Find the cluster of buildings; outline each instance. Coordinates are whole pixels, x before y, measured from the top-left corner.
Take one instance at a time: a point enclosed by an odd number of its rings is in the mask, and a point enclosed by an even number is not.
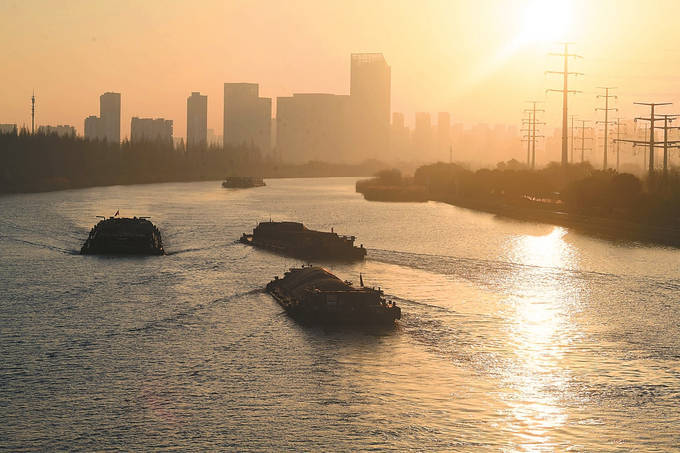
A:
[[[313,93],[296,93],[276,98],[276,116],[272,115],[272,98],[260,97],[258,83],[224,83],[223,145],[256,147],[262,154],[290,163],[302,163],[314,160],[337,163],[360,162],[370,158],[391,161],[471,160],[480,161],[483,156],[465,155],[452,149],[452,142],[458,147],[479,149],[491,159],[495,159],[494,147],[499,147],[497,154],[507,156],[508,148],[501,143],[516,137],[499,130],[480,130],[464,131],[461,124],[452,125],[449,113],[441,112],[436,115],[436,126],[429,113],[416,113],[413,129],[408,128],[403,113],[391,112],[391,69],[381,53],[357,53],[351,55],[349,94]],[[101,95],[99,116],[88,116],[84,122],[84,136],[89,139],[119,143],[121,138],[121,94],[108,92]],[[204,148],[219,141],[213,130],[208,128],[208,96],[193,91],[187,99],[185,150],[189,151]],[[171,145],[175,143],[173,121],[165,118],[148,118],[132,117],[130,125],[130,142],[153,142]],[[74,135],[76,130],[71,126],[40,126],[38,132]],[[492,133],[497,135],[501,142],[493,143]]]

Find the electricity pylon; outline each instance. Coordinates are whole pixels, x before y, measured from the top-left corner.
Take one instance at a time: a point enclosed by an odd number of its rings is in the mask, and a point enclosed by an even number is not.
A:
[[[619,171],[620,158],[621,124],[621,120],[624,118],[618,117],[617,117],[615,121],[616,127],[616,140],[615,138],[614,142],[616,145],[616,168],[617,174]]]
[[[655,122],[658,121],[664,120],[664,118],[655,117],[655,107],[667,105],[671,105],[673,103],[651,103],[635,102],[636,105],[645,105],[650,107],[650,118],[638,117],[635,118],[635,122],[640,121],[649,121],[650,125],[649,130],[649,141],[631,140],[624,139],[620,141],[633,143],[633,146],[640,145],[649,145],[649,164],[648,168],[649,176],[653,176],[654,170],[654,163],[655,147],[656,147],[654,135],[655,126]]]
[[[665,177],[667,175],[668,167],[668,148],[676,148],[680,147],[680,141],[668,141],[668,131],[672,129],[680,129],[678,126],[673,127],[669,126],[669,122],[671,122],[676,118],[680,116],[676,114],[670,115],[666,114],[658,115],[663,118],[664,122],[664,126],[656,126],[657,129],[663,129],[664,133],[664,139],[662,147],[663,147],[663,172]]]
[[[524,132],[527,134],[522,136],[522,142],[527,141],[527,161],[526,159],[527,168],[530,167],[531,147],[531,141],[532,119],[532,114],[531,110],[524,109],[524,111],[528,116],[528,118],[522,118],[522,126],[525,126],[519,131]]]
[[[569,57],[582,58],[582,56],[574,54],[570,54],[568,51],[568,45],[574,43],[567,42],[563,42],[564,48],[564,53],[551,53],[548,55],[556,56],[560,56],[564,57],[564,67],[563,71],[546,71],[546,75],[548,73],[562,74],[563,78],[563,87],[561,90],[553,89],[546,90],[546,92],[554,91],[555,92],[563,92],[563,104],[562,127],[562,157],[561,155],[562,166],[566,166],[568,163],[568,134],[567,130],[568,112],[568,93],[577,93],[581,91],[568,89],[568,79],[569,75],[583,75],[583,73],[573,72],[568,72],[568,61]]]
[[[574,137],[575,139],[574,132],[574,119],[575,119],[577,115],[572,115],[570,116],[571,122],[571,130],[570,157],[570,163],[572,163],[573,165],[574,159]]]
[[[35,132],[34,130],[35,122],[35,96],[34,91],[31,98],[32,107],[31,108],[32,123],[31,132],[32,136]]]
[[[595,111],[604,111],[605,115],[605,120],[595,122],[598,124],[604,124],[604,143],[603,166],[603,170],[606,170],[608,166],[607,161],[608,139],[608,125],[615,123],[608,121],[608,112],[611,110],[618,111],[618,108],[609,108],[609,98],[617,99],[617,96],[608,94],[610,89],[614,89],[617,87],[597,87],[600,89],[605,89],[605,95],[597,95],[597,98],[605,98],[605,108],[596,108]]]
[[[536,112],[545,112],[545,109],[536,109],[536,104],[542,101],[526,101],[532,104],[532,108],[524,110],[530,112],[532,120],[531,121],[531,159],[530,166],[533,170],[535,167],[535,148],[536,138],[541,136],[536,136],[536,125],[545,125],[545,122],[536,122]]]
[[[592,121],[586,120],[579,120],[581,123],[581,149],[580,147],[581,155],[581,163],[585,162],[584,161],[584,152],[586,149],[590,150],[591,148],[585,148],[585,140],[592,140],[592,137],[585,137],[585,132],[586,128],[585,124],[590,122]],[[590,129],[590,127],[587,128]]]

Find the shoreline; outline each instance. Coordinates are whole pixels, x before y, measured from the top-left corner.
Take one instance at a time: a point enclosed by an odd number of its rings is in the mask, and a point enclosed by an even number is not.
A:
[[[22,190],[6,191],[0,191],[0,197],[10,195],[14,195],[55,192],[61,191],[86,189],[100,187],[128,186],[173,183],[184,183],[207,182],[215,181],[219,182],[224,180],[224,178],[205,177],[207,178],[174,179],[150,181],[146,181],[120,182],[120,181],[97,184],[71,185],[60,185],[56,184],[51,187],[45,188],[34,188]],[[363,178],[368,175],[362,174],[347,175],[343,174],[341,175],[330,175],[308,176],[289,175],[283,176],[263,176],[262,179],[301,179],[332,178]]]
[[[367,201],[394,202],[422,202],[431,201],[443,203],[462,208],[496,215],[516,220],[542,223],[571,228],[576,231],[611,240],[633,241],[680,248],[680,229],[627,221],[619,219],[572,214],[567,212],[528,206],[515,206],[497,201],[485,199],[467,199],[451,197],[427,197],[427,200],[408,200],[367,198],[365,193],[357,191],[362,194]]]

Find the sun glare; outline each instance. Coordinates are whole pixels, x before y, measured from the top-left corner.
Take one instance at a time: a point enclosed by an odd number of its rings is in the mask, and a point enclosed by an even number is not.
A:
[[[529,3],[525,8],[523,12],[522,29],[521,35],[524,42],[552,42],[566,39],[571,25],[571,6],[569,0],[537,0]]]

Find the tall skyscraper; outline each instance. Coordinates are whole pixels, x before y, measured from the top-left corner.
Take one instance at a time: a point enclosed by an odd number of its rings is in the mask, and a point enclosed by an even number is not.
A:
[[[187,98],[187,150],[199,149],[207,147],[207,95],[202,95],[198,92],[192,92],[191,96]]]
[[[259,98],[259,85],[255,83],[224,83],[224,117],[223,140],[225,146],[230,145],[236,146],[243,145],[252,145],[258,148],[263,153],[269,152],[271,145],[271,98]]]
[[[121,108],[121,93],[106,92],[100,96],[100,124],[103,137],[110,143],[120,143]]]
[[[389,149],[390,120],[391,104],[391,70],[384,57],[381,53],[357,53],[351,55],[350,95],[352,104],[353,134],[356,152],[365,157],[387,158]]]

